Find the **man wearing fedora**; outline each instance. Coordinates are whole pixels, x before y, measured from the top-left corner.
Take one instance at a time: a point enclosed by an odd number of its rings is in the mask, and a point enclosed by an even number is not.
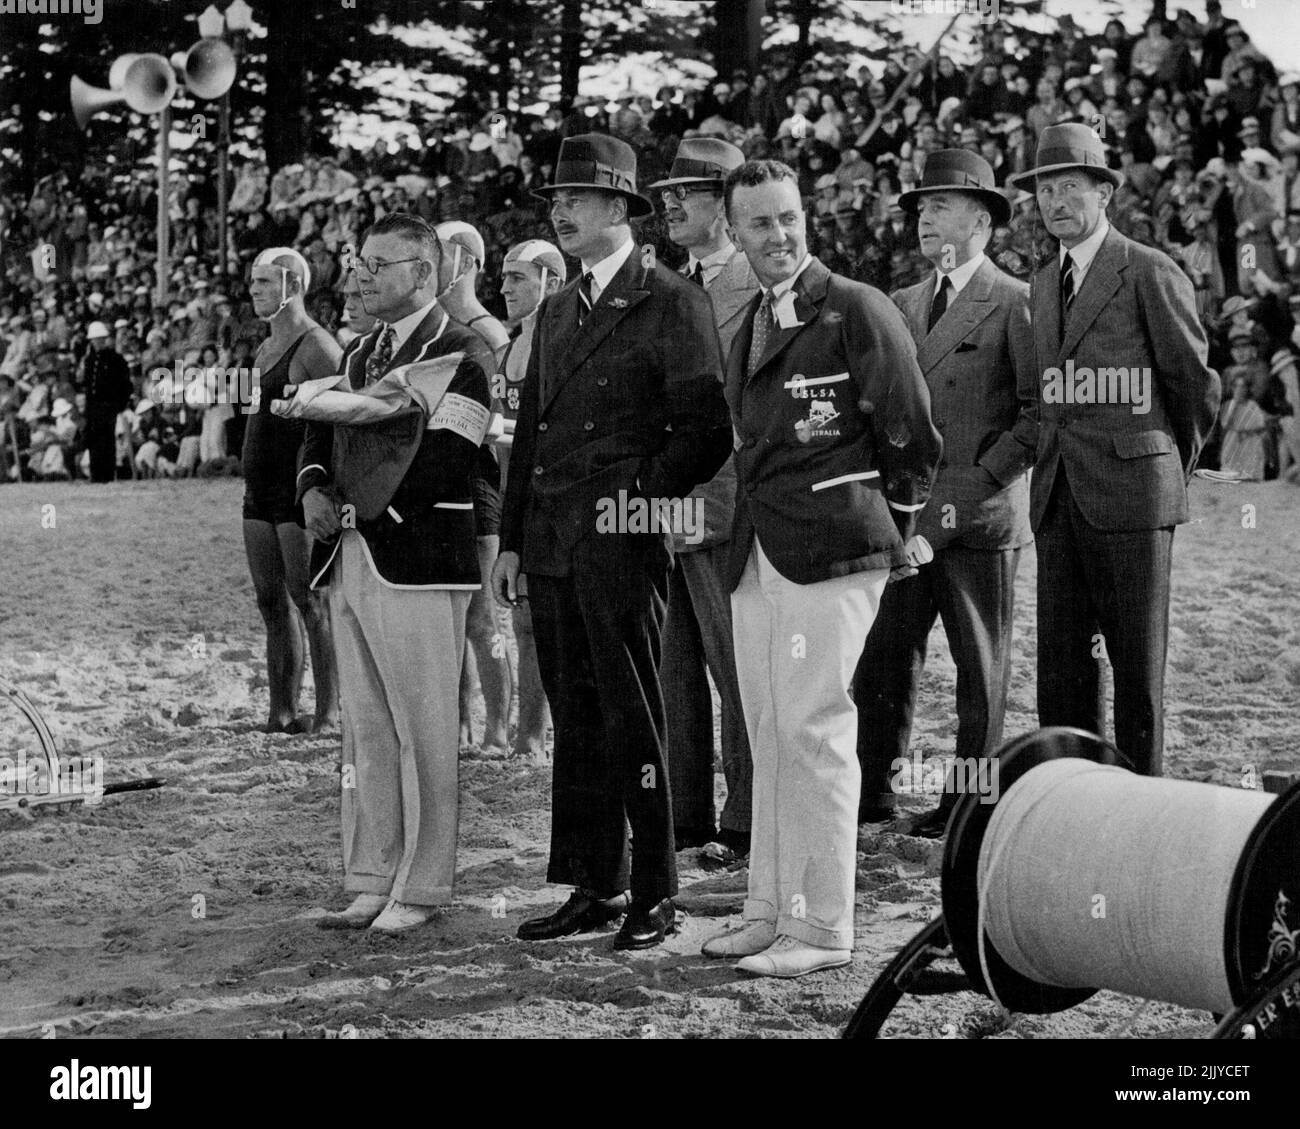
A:
[[[658,672],[671,554],[659,515],[700,483],[712,478],[727,457],[730,435],[721,385],[722,361],[708,295],[634,245],[629,220],[653,211],[650,202],[636,191],[636,156],[629,145],[607,135],[583,134],[563,140],[553,185],[538,191],[548,201],[559,247],[582,264],[580,277],[544,302],[538,314],[516,429],[502,521],[501,551],[492,573],[493,594],[509,607],[517,601],[519,572],[525,573],[541,672],[555,725],[549,881],[576,887],[560,910],[522,924],[520,938],[542,940],[590,930],[628,913],[614,944],[622,948],[650,948],[675,929],[676,866],[663,699]]]
[[[689,512],[702,515],[703,529],[674,534],[675,567],[671,573],[660,676],[667,710],[668,753],[677,846],[702,846],[702,863],[711,869],[727,865],[748,855],[750,831],[751,756],[735,672],[729,595],[722,576],[734,511],[735,467],[729,456],[714,478],[691,493]],[[727,173],[745,162],[740,148],[715,138],[691,138],[681,141],[667,178],[649,186],[662,196],[670,239],[689,253],[681,273],[708,293],[724,357],[741,325],[745,310],[759,286],[747,259],[730,240],[723,203],[723,184]],[[721,752],[728,797],[715,829],[713,710],[708,678],[711,674],[721,702]]]
[[[966,767],[989,755],[1001,740],[1010,668],[1015,577],[1022,547],[1030,543],[1028,470],[1034,463],[1038,428],[1028,285],[1001,272],[984,254],[994,227],[1007,224],[1011,205],[995,186],[994,171],[981,156],[962,149],[945,149],[928,156],[921,185],[899,197],[904,211],[917,216],[921,251],[936,269],[932,276],[891,296],[907,321],[930,393],[933,422],[945,445],[927,507],[920,513],[917,529],[935,553],[916,575],[887,587],[855,677],[854,696],[858,712],[858,753],[863,771],[861,821],[891,818],[896,798],[889,784],[899,758],[905,763],[930,629],[941,618],[957,670],[957,760]],[[938,806],[912,825],[911,833],[937,838],[957,801],[955,772],[949,779]]]
[[[759,975],[793,977],[850,963],[852,951],[860,770],[856,754],[857,719],[851,695],[851,681],[891,571],[909,569],[907,542],[928,495],[943,443],[930,418],[930,398],[904,318],[881,291],[833,274],[806,250],[806,220],[794,171],[780,161],[749,161],[728,176],[724,198],[732,230],[761,284],[727,357],[727,399],[732,415],[738,488],[728,567],[737,671],[753,759],[753,806],[748,888],[742,928],[706,940],[705,955],[740,958],[739,969]]]
[[[1031,491],[1031,522],[1037,541],[1038,712],[1040,725],[1071,725],[1105,736],[1105,688],[1100,663],[1108,658],[1114,673],[1114,731],[1117,748],[1140,774],[1159,775],[1162,769],[1164,672],[1167,648],[1173,527],[1188,520],[1187,483],[1217,414],[1221,380],[1207,365],[1207,347],[1189,278],[1164,253],[1130,240],[1110,226],[1105,212],[1123,176],[1107,167],[1100,137],[1085,125],[1065,122],[1042,131],[1033,168],[1010,181],[1033,191],[1046,228],[1060,243],[1056,253],[1031,281],[1031,305],[1041,425]]]

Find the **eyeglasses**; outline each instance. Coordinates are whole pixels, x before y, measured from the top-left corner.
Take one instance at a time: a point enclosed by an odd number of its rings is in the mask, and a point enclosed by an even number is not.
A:
[[[704,194],[717,195],[719,191],[710,187],[695,187],[682,184],[676,184],[661,189],[659,194],[665,204],[669,203],[674,199],[679,202],[684,202],[691,194]]]
[[[369,275],[377,275],[385,268],[403,263],[425,261],[418,257],[389,261],[382,261],[373,256],[367,257],[353,256],[352,264],[363,267]]]

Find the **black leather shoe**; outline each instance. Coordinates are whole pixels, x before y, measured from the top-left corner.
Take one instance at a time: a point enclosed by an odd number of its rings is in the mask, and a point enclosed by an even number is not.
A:
[[[575,890],[568,900],[553,914],[523,922],[516,933],[520,939],[530,941],[546,940],[594,930],[619,918],[627,911],[630,899],[626,893],[610,899],[600,900],[581,890]]]
[[[894,805],[869,803],[860,805],[858,813],[858,824],[885,822],[893,820],[896,816],[897,812]]]
[[[614,940],[614,948],[619,949],[645,949],[660,944],[668,934],[676,933],[676,911],[672,898],[666,898],[656,904],[647,906],[633,902],[625,920]]]

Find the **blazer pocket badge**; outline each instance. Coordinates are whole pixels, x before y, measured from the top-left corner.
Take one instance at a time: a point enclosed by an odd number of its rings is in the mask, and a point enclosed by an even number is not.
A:
[[[795,294],[793,290],[788,290],[776,300],[773,306],[773,311],[780,329],[788,329],[801,326],[806,323],[798,320],[795,311]]]
[[[810,401],[809,418],[797,420],[794,425],[796,437],[801,443],[809,443],[813,438],[838,437],[841,430],[827,426],[840,416],[831,400],[822,401],[814,399]]]

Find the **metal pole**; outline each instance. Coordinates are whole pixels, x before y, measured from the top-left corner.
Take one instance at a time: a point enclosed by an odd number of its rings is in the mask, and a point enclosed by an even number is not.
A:
[[[864,146],[878,129],[885,115],[889,113],[900,100],[911,84],[912,80],[924,65],[933,57],[937,58],[937,52],[942,41],[963,13],[959,9],[919,64],[913,64],[892,93],[885,105],[872,121],[864,134],[858,141],[859,146]]]
[[[158,168],[157,233],[157,305],[166,306],[168,298],[169,253],[169,169],[170,157],[169,136],[171,116],[169,107],[164,107],[158,114]]]
[[[230,140],[229,128],[230,124],[230,96],[228,91],[221,99],[219,114],[218,169],[219,246],[217,267],[219,283],[224,293],[227,277],[228,243],[228,171]]]

